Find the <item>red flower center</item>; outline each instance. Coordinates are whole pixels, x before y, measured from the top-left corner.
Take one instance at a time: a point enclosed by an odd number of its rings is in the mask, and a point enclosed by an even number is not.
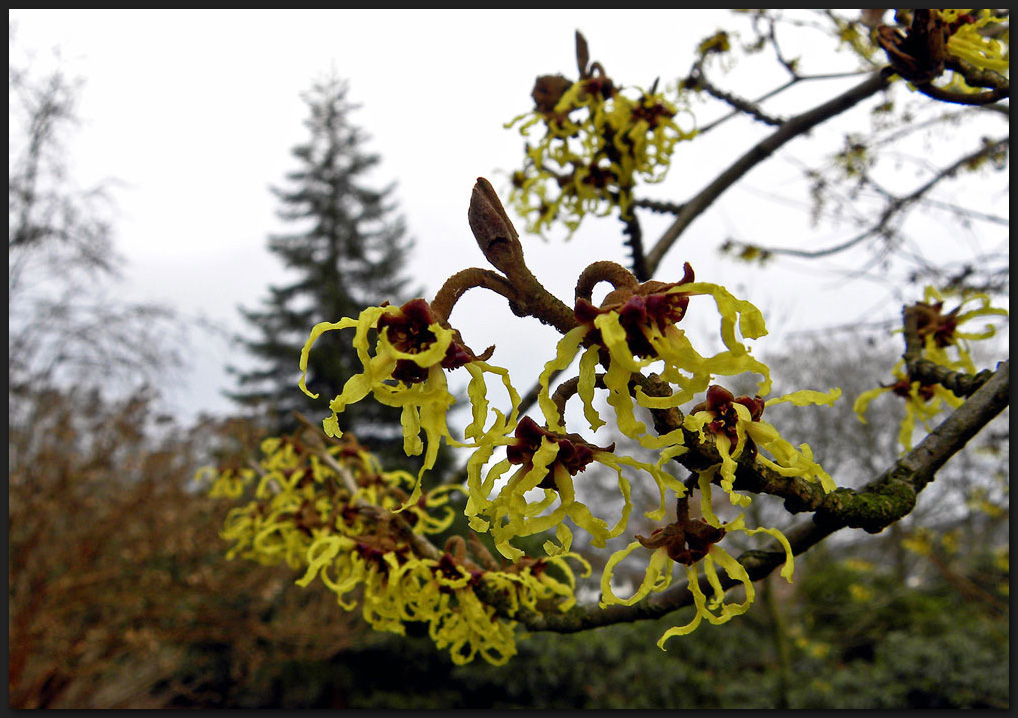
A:
[[[549,467],[549,471],[538,487],[555,489],[553,476],[555,465],[561,465],[571,476],[581,472],[594,460],[595,452],[602,451],[610,452],[614,450],[614,443],[607,447],[598,447],[587,442],[575,434],[561,434],[544,429],[529,417],[524,417],[517,426],[515,433],[516,443],[507,446],[507,458],[511,464],[521,465],[528,471],[533,468],[533,458],[541,446],[543,438],[547,438],[558,445],[558,451],[554,463]]]
[[[616,290],[608,295],[601,307],[596,307],[584,298],[577,299],[573,314],[580,323],[590,326],[592,341],[603,344],[599,331],[594,326],[594,321],[598,315],[613,312],[618,314],[620,324],[626,333],[627,343],[633,355],[645,358],[655,356],[656,352],[647,338],[645,328],[652,328],[662,333],[669,325],[677,324],[684,316],[688,307],[689,296],[679,292],[668,292],[674,287],[694,281],[694,274],[690,265],[686,262],[684,276],[679,282],[667,283],[648,281],[633,289]]]
[[[693,413],[705,410],[712,412],[715,418],[705,426],[712,433],[716,435],[724,434],[730,441],[733,451],[738,443],[738,436],[737,425],[739,418],[735,405],[740,404],[744,406],[749,410],[752,421],[760,421],[766,402],[759,396],[752,397],[744,396],[736,397],[729,391],[718,385],[713,385],[708,388],[705,401],[693,408]],[[749,452],[749,456],[756,456],[756,444],[747,436],[747,444],[743,452]]]
[[[386,331],[389,342],[399,351],[412,354],[425,352],[437,339],[430,326],[437,321],[429,304],[423,299],[414,299],[401,306],[398,314],[385,314],[378,320],[378,331]],[[411,360],[401,359],[397,361],[392,377],[407,384],[413,384],[426,381],[430,367],[424,367]],[[463,345],[454,340],[450,344],[441,363],[442,367],[449,370],[461,367],[472,360],[472,355]]]

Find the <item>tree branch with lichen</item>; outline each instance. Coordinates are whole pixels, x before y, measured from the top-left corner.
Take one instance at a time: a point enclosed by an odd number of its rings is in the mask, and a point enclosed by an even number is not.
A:
[[[839,489],[828,498],[813,501],[799,510],[816,512],[811,521],[802,523],[785,532],[794,554],[798,556],[841,529],[853,527],[876,533],[909,513],[914,507],[916,498],[934,478],[938,470],[974,436],[999,414],[1009,403],[1009,362],[1005,361],[996,370],[991,379],[929,434],[920,444],[860,490]],[[692,604],[692,594],[686,584],[678,584],[633,606],[577,607],[561,614],[520,613],[515,617],[530,630],[569,633],[613,624],[656,619]],[[754,581],[764,578],[785,562],[785,552],[776,546],[744,552],[738,558]],[[727,587],[735,586],[736,581],[723,577],[722,584]],[[704,591],[709,588],[704,578]]]

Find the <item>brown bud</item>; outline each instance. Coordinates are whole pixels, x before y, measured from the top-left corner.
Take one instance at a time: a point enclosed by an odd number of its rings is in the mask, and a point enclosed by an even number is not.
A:
[[[469,225],[481,250],[490,263],[505,274],[510,275],[523,264],[523,253],[518,234],[493,188],[485,178],[478,178],[473,190],[468,210],[468,219]]]
[[[538,112],[547,113],[552,112],[560,99],[573,83],[561,75],[545,75],[537,77],[531,95],[535,103],[535,107]]]
[[[577,64],[580,77],[582,78],[588,76],[589,55],[589,51],[587,43],[583,35],[577,30],[575,34]]]

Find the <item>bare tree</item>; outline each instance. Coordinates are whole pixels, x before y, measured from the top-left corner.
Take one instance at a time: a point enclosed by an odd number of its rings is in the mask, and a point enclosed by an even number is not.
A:
[[[114,246],[112,223],[113,208],[107,183],[81,190],[69,175],[67,138],[78,121],[76,110],[82,82],[67,77],[61,69],[39,77],[33,74],[31,60],[18,60],[12,27],[8,35],[12,59],[9,70],[10,145],[9,150],[9,392],[11,420],[30,421],[23,399],[34,392],[73,384],[104,387],[108,390],[152,383],[181,362],[179,347],[183,329],[168,309],[152,304],[131,304],[118,298],[116,285],[124,262]]]

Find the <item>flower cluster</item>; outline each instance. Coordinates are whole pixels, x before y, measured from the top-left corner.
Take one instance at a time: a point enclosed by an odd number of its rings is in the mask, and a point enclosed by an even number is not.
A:
[[[609,393],[606,401],[614,409],[618,426],[622,433],[650,449],[683,443],[681,431],[677,430],[665,436],[653,437],[634,412],[636,406],[652,409],[677,407],[692,401],[696,395],[706,391],[714,376],[754,373],[760,376],[760,393],[770,390],[769,367],[753,357],[743,340],[759,338],[767,333],[761,312],[750,303],[739,299],[719,285],[694,281],[693,270],[687,262],[682,280],[671,283],[650,281],[634,286],[622,287],[608,294],[599,308],[582,298],[577,301],[575,312],[579,325],[560,339],[555,358],[547,364],[540,378],[542,387],[541,406],[553,429],[560,425],[562,416],[548,394],[550,375],[569,366],[577,354],[581,354],[578,390],[591,429],[596,429],[604,423],[593,403],[595,372],[602,350],[608,354],[607,368],[602,380]],[[685,317],[691,298],[704,296],[713,298],[720,318],[720,337],[726,349],[710,356],[703,356],[694,347],[686,333],[676,325]],[[644,368],[660,366],[657,377],[672,389],[668,396],[650,396],[641,386],[631,392],[630,383]]]
[[[448,551],[436,559],[418,557],[406,546],[370,545],[342,535],[320,536],[309,549],[306,574],[296,582],[304,587],[317,578],[337,594],[339,604],[348,610],[356,608],[357,602],[345,598],[356,589],[361,588],[364,619],[376,630],[393,632],[404,635],[406,623],[427,623],[429,635],[439,649],[448,649],[454,664],[469,663],[478,655],[494,665],[503,664],[516,653],[516,622],[499,614],[497,609],[477,595],[482,585],[495,594],[511,617],[521,608],[535,609],[540,601],[557,602],[558,610],[567,610],[574,602],[575,575],[566,559],[573,559],[589,571],[587,563],[574,554],[523,563],[503,569],[484,570],[469,560],[458,560]]]
[[[320,534],[339,531],[350,536],[372,534],[385,520],[389,511],[398,509],[406,502],[408,488],[416,483],[414,477],[402,471],[383,471],[376,458],[350,436],[325,448],[298,436],[266,438],[261,445],[262,459],[241,471],[231,467],[202,469],[198,479],[210,483],[210,496],[235,500],[250,496],[248,503],[231,510],[226,517],[222,536],[232,544],[228,558],[239,557],[267,564],[285,563],[296,569],[305,564],[307,552]],[[448,504],[449,494],[457,488],[443,485],[419,497],[401,519],[414,533],[431,534],[446,530],[453,520],[454,510]]]
[[[976,69],[993,71],[1005,75],[1009,73],[1009,32],[1007,28],[1007,18],[996,15],[994,11],[989,9],[941,9],[940,15],[949,29],[949,34],[946,45],[947,50],[950,55],[969,64]],[[994,28],[1001,28],[1002,32],[995,32]]]
[[[621,534],[626,528],[632,508],[630,483],[623,470],[641,471],[652,477],[659,487],[663,499],[666,488],[682,490],[682,485],[658,466],[614,453],[614,446],[600,447],[590,444],[576,434],[565,434],[540,427],[531,417],[524,417],[517,425],[512,437],[494,437],[473,455],[468,463],[468,503],[465,511],[473,530],[490,532],[500,553],[509,559],[519,559],[524,552],[510,544],[510,539],[538,534],[554,529],[558,543],[547,541],[543,547],[550,556],[569,551],[573,534],[565,522],[566,518],[589,534],[594,546],[604,548],[607,540]],[[607,467],[616,472],[620,491],[624,502],[620,517],[611,529],[605,519],[596,516],[577,496],[574,478],[592,463]],[[497,448],[506,448],[506,458],[496,463],[485,472],[484,468]],[[514,466],[519,466],[503,484],[501,479]],[[536,490],[540,497],[530,501],[527,495]]]
[[[629,96],[608,77],[597,62],[588,70],[584,68],[579,80],[572,82],[561,76],[539,76],[532,95],[535,101],[535,109],[512,120],[506,127],[518,126],[522,135],[528,138],[524,167],[513,175],[512,201],[521,215],[528,219],[528,230],[539,233],[548,230],[553,222],[562,221],[572,234],[587,213],[607,216],[617,205],[623,218],[629,217],[636,181],[657,182],[663,179],[669,168],[674,147],[679,141],[691,139],[696,132],[681,129],[675,119],[679,112],[678,98],[669,99],[655,87]],[[533,143],[529,140],[531,130],[539,126],[543,132]]]
[[[986,293],[963,292],[958,305],[948,312],[944,310],[945,296],[931,285],[924,290],[924,299],[912,307],[917,319],[915,329],[923,358],[940,367],[963,374],[974,375],[977,371],[971,355],[970,342],[988,339],[996,335],[995,327],[989,323],[975,331],[962,331],[960,326],[980,317],[1008,316],[1007,310],[991,306],[991,299]],[[904,452],[912,447],[914,433],[919,424],[929,431],[929,424],[946,410],[957,408],[963,403],[963,399],[938,382],[910,376],[904,357],[891,369],[895,381],[860,394],[855,401],[854,410],[860,420],[865,423],[866,412],[871,402],[880,394],[891,393],[905,399],[905,414],[900,426],[898,441]]]
[[[505,662],[515,651],[515,618],[520,611],[565,610],[574,604],[575,564],[589,574],[589,565],[571,551],[574,530],[582,530],[595,548],[626,534],[634,508],[633,481],[656,486],[661,503],[645,508],[644,517],[661,525],[647,538],[639,536],[609,558],[601,576],[602,605],[631,604],[670,585],[674,564],[685,566],[698,611],[691,624],[669,630],[661,640],[693,630],[702,620],[719,624],[745,611],[753,600],[753,586],[743,566],[719,545],[729,533],[768,534],[784,546],[787,558],[782,574],[791,579],[792,552],[783,535],[773,528],[749,527],[739,509],[751,501],[734,490],[737,465],[756,462],[782,475],[818,482],[826,492],[834,485],[805,444],[795,448],[761,417],[773,403],[831,404],[840,392],[803,391],[766,400],[771,384],[768,366],[754,357],[746,342],[767,334],[758,308],[714,284],[697,281],[688,263],[678,282],[641,282],[617,264],[597,263],[583,273],[573,311],[574,328],[565,332],[540,376],[537,404],[544,423],[521,412],[521,400],[505,371],[486,362],[493,348],[478,356],[425,300],[367,308],[357,316],[315,326],[301,354],[302,372],[316,340],[323,332],[349,329],[362,366],[333,400],[318,449],[294,437],[265,441],[260,465],[213,472],[212,494],[237,498],[253,490],[254,501],[229,513],[222,535],[233,544],[228,555],[304,568],[301,586],[319,579],[348,611],[360,604],[365,620],[376,629],[403,633],[408,622],[427,622],[432,639],[461,663],[480,656],[493,663]],[[368,397],[401,408],[405,451],[426,455],[420,476],[386,471],[338,425],[345,406]],[[449,528],[453,513],[448,496],[455,490],[466,494],[464,513],[473,532],[491,535],[498,561],[474,540],[472,559],[454,539],[441,551],[426,538]],[[444,486],[425,493],[421,481],[442,442],[470,450],[464,486]],[[584,503],[582,475],[593,466],[614,471],[623,506],[614,517]],[[452,437],[445,415],[455,402],[444,373],[468,371],[472,418],[461,439]],[[722,350],[702,355],[680,325],[690,311],[707,317],[714,308]],[[642,582],[629,598],[618,598],[612,586],[616,566],[636,552],[649,552]],[[650,454],[637,458],[584,437],[607,423],[600,414],[611,411],[611,423]],[[718,377],[756,376],[757,393],[739,398],[716,383]],[[487,378],[501,382],[510,400],[506,412],[489,406]],[[575,394],[582,405],[581,432],[566,429],[566,402]],[[727,603],[721,571],[745,588],[743,603]],[[514,541],[547,534],[542,558],[530,556]],[[698,453],[693,478],[681,481],[674,470],[692,448]],[[736,516],[722,522],[714,505],[713,485],[719,486]],[[551,380],[578,359],[578,375],[552,391]],[[596,307],[591,300],[592,288],[602,280],[615,286]],[[640,414],[673,416],[650,432]],[[700,570],[716,591],[712,600],[699,591]],[[690,519],[687,504],[698,490],[700,518]],[[678,502],[675,521],[666,521],[669,494]],[[928,332],[935,344],[945,334],[930,323]],[[703,465],[711,446],[717,461]]]
[[[540,604],[565,611],[575,602],[573,562],[589,573],[589,564],[573,554],[522,561],[508,567],[497,564],[479,543],[475,549],[484,566],[468,558],[462,539],[450,541],[442,552],[422,538],[448,530],[454,515],[448,496],[461,488],[447,484],[423,494],[404,511],[408,488],[417,482],[405,472],[384,472],[373,457],[348,434],[329,446],[309,444],[301,437],[270,438],[262,443],[263,458],[257,466],[240,472],[231,468],[203,470],[201,478],[211,483],[211,495],[235,499],[251,493],[252,501],[229,512],[221,536],[232,544],[227,558],[239,557],[267,564],[283,563],[306,572],[296,583],[305,587],[316,578],[336,594],[339,606],[354,611],[360,604],[365,621],[375,629],[403,634],[407,623],[424,622],[437,646],[449,650],[455,663],[466,663],[478,655],[499,665],[515,654],[515,622],[510,618],[521,609],[537,610]],[[501,612],[477,595],[482,590],[499,600]]]
[[[578,326],[564,335],[540,376],[539,407],[546,421],[543,427],[527,416],[500,435],[487,434],[468,462],[468,515],[472,529],[492,534],[497,549],[509,559],[524,555],[510,540],[554,530],[556,539],[543,544],[550,556],[569,550],[573,536],[568,523],[586,532],[595,548],[624,533],[633,509],[631,484],[640,477],[655,482],[662,503],[644,514],[653,521],[664,521],[669,491],[682,502],[688,501],[689,488],[674,475],[675,459],[689,451],[692,438],[716,446],[719,463],[698,470],[702,521],[691,525],[683,515],[649,539],[637,540],[611,557],[602,575],[602,602],[630,604],[669,585],[673,563],[683,563],[694,575],[701,563],[711,581],[721,567],[732,579],[749,582],[736,560],[715,544],[730,532],[768,533],[784,544],[787,553],[786,576],[791,576],[791,552],[780,531],[747,527],[744,515],[722,524],[713,507],[711,484],[719,484],[734,507],[748,505],[750,497],[737,494],[733,487],[737,462],[755,460],[784,476],[795,476],[819,483],[826,492],[835,487],[806,444],[795,448],[761,417],[767,405],[788,401],[796,405],[831,404],[841,392],[804,391],[765,400],[770,388],[769,368],[752,355],[745,342],[767,333],[761,314],[754,306],[716,285],[696,281],[688,264],[682,279],[673,283],[622,281],[597,307],[581,296],[573,309]],[[573,381],[587,427],[593,432],[606,423],[594,398],[604,389],[614,426],[658,457],[653,461],[640,460],[617,452],[614,445],[599,446],[566,429],[564,397],[550,387],[552,376],[569,367],[579,355],[578,375]],[[575,485],[582,473],[594,464],[615,470],[623,504],[620,514],[609,521],[584,504]],[[710,306],[702,298],[711,298],[719,316],[719,333],[724,349],[710,356],[699,353],[679,325],[689,311],[705,312]],[[617,599],[609,588],[616,564],[639,549],[653,551],[641,588],[629,599]],[[703,396],[670,431],[654,433],[638,417],[638,411],[675,410]],[[716,376],[757,375],[758,395],[738,398],[714,383]],[[716,614],[717,603],[701,596],[699,617],[718,624],[742,611],[730,606]],[[641,383],[647,369],[654,369],[654,383]],[[497,449],[505,450],[504,459],[493,461]],[[745,606],[753,600],[749,586]]]
[[[489,413],[485,373],[501,378],[512,405],[508,416],[495,409],[493,431],[514,419],[519,397],[509,381],[507,370],[487,363],[493,348],[478,356],[463,343],[458,332],[440,322],[425,299],[415,299],[399,307],[385,305],[367,308],[356,318],[344,318],[337,322],[323,322],[314,327],[301,353],[300,366],[302,374],[299,385],[304,392],[315,398],[306,388],[305,381],[309,353],[318,337],[329,331],[354,329],[353,345],[357,350],[363,369],[346,382],[341,393],[330,402],[332,417],[324,422],[325,433],[334,437],[342,436],[338,418],[346,407],[370,395],[384,405],[401,407],[404,447],[407,456],[425,454],[421,474],[433,468],[442,442],[464,447],[466,440],[482,436]],[[473,409],[473,420],[465,430],[465,440],[453,439],[446,421],[446,414],[456,400],[448,388],[445,372],[461,368],[470,374],[468,393]],[[418,481],[405,505],[409,506],[419,498],[421,485]],[[422,430],[427,441],[421,439]]]
[[[639,507],[657,528],[610,557],[601,576],[602,605],[633,603],[668,586],[676,563],[686,567],[698,612],[692,623],[669,631],[662,640],[693,630],[702,620],[719,624],[746,610],[754,598],[748,572],[720,544],[729,533],[770,534],[785,550],[784,577],[791,579],[793,552],[777,529],[748,526],[741,510],[751,499],[735,490],[737,467],[760,468],[817,484],[826,492],[835,486],[805,443],[796,448],[761,417],[773,403],[831,404],[841,392],[802,391],[770,399],[770,370],[747,345],[768,333],[760,310],[717,284],[697,281],[688,262],[677,282],[644,281],[614,262],[593,262],[578,278],[572,312],[539,284],[523,263],[514,230],[490,185],[480,179],[471,200],[470,225],[484,254],[505,276],[484,270],[465,270],[448,279],[432,304],[420,298],[397,307],[384,304],[313,328],[300,356],[301,390],[314,341],[325,332],[350,330],[361,366],[329,404],[333,414],[323,421],[324,436],[342,446],[339,421],[347,405],[368,398],[401,408],[405,453],[425,455],[418,477],[374,471],[383,481],[361,479],[366,471],[347,469],[330,454],[313,452],[306,467],[284,444],[268,444],[254,503],[231,514],[223,535],[236,543],[231,554],[305,567],[302,586],[319,578],[348,610],[357,604],[349,596],[360,590],[365,619],[378,630],[401,631],[407,621],[427,622],[432,638],[460,661],[479,655],[500,663],[513,653],[513,621],[520,611],[567,610],[574,602],[572,560],[589,573],[589,566],[571,551],[575,528],[599,549],[627,532],[634,509],[634,481],[657,488],[659,504]],[[543,421],[528,414],[506,371],[487,362],[495,347],[478,355],[446,321],[456,300],[472,286],[484,286],[505,296],[517,314],[530,314],[557,327],[563,335],[541,373],[533,396]],[[464,514],[472,531],[489,535],[500,560],[473,545],[473,560],[453,542],[441,552],[421,536],[446,529],[451,521],[448,491],[465,492]],[[422,479],[443,444],[470,450],[465,485],[423,492]],[[615,517],[585,503],[584,474],[593,467],[614,472],[622,504]],[[445,417],[456,401],[447,384],[446,372],[467,371],[471,419],[460,438],[452,436]],[[616,597],[612,585],[616,565],[638,550],[651,552],[640,586],[628,600]],[[703,354],[680,326],[691,311],[702,321],[716,316],[721,349]],[[639,446],[640,459],[586,437],[608,423],[601,412],[611,412],[610,424]],[[234,497],[259,473],[228,468],[218,476],[213,490]],[[757,381],[754,395],[737,397],[716,382],[721,376],[742,382],[748,375]],[[510,403],[504,411],[489,405],[487,380],[502,384]],[[561,83],[540,98],[549,113],[572,91]],[[740,582],[745,588],[743,604],[725,603],[725,588]],[[735,518],[719,519],[713,495],[717,485]],[[542,535],[545,557],[530,556],[520,545]],[[716,596],[708,601],[696,582],[701,567]],[[582,419],[567,417],[566,404],[574,394],[582,406]],[[614,92],[608,82],[584,88],[581,97]],[[595,306],[592,290],[603,281],[614,288]],[[688,508],[692,492],[699,492],[700,518],[690,519]],[[582,76],[590,80],[584,46],[577,44]],[[669,493],[677,503],[675,522],[666,522]],[[575,361],[578,374],[551,386]],[[674,475],[680,465],[693,472],[685,481]]]

